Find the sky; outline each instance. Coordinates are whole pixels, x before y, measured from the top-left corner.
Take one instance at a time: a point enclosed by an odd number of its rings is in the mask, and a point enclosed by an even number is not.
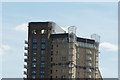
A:
[[[97,34],[101,36],[100,41],[100,46],[99,65],[100,71],[103,78],[118,78],[118,3],[116,2],[3,2],[2,5],[2,45],[0,48],[0,58],[2,55],[2,60],[0,60],[2,67],[2,74],[0,74],[4,78],[21,78],[23,77],[23,73],[24,67],[23,69],[24,61],[24,49],[25,43],[24,45],[24,40],[27,40],[27,26],[28,22],[37,21],[53,21],[64,29],[65,29],[66,31],[69,26],[76,26],[77,28],[76,34],[80,37],[89,38],[93,34]]]

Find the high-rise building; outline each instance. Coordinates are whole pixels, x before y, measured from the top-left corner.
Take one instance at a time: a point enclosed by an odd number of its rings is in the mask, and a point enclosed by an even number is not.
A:
[[[78,37],[76,35],[76,27],[74,26],[70,26],[68,29],[68,33],[65,31],[55,23],[53,22],[30,22],[28,26],[28,41],[24,41],[26,42],[24,43],[28,45],[25,48],[26,52],[24,53],[26,57],[24,60],[26,63],[26,65],[24,65],[24,68],[26,68],[26,72],[25,70],[24,73],[26,76],[26,78],[30,78],[34,79],[38,78],[42,79],[47,78],[102,78],[100,73],[98,65],[99,49],[99,41],[100,37],[99,36],[95,34],[91,35],[91,39],[84,38]]]

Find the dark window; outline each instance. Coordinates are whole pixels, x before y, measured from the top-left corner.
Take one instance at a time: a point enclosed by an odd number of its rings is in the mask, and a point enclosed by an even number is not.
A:
[[[51,73],[52,75],[52,71],[51,69]]]
[[[53,55],[53,51],[51,51],[51,55]]]
[[[51,61],[53,61],[53,58],[51,56]]]
[[[59,45],[55,46],[58,47],[58,46]]]
[[[51,49],[53,49],[53,45],[51,45]]]

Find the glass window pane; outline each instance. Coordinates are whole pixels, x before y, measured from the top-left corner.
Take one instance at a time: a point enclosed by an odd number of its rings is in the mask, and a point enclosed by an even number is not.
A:
[[[45,54],[45,50],[41,50],[41,54]]]
[[[35,38],[33,38],[33,43],[37,43],[37,39]]]
[[[37,44],[33,44],[33,49],[37,49]]]
[[[44,45],[43,43],[41,46],[42,49],[45,49],[46,47],[45,43]]]
[[[46,39],[44,38],[40,39],[43,41],[40,42],[45,43],[46,41]]]

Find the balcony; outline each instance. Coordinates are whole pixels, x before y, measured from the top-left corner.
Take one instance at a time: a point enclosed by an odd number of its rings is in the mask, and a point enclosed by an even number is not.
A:
[[[72,74],[73,73],[72,70],[69,70],[69,74]]]
[[[27,75],[27,71],[24,71],[24,74]]]
[[[74,65],[75,64],[71,63],[69,65],[70,68],[74,67]]]
[[[25,57],[24,62],[27,62],[29,60],[26,58]]]
[[[28,41],[25,40],[25,44],[28,44]]]
[[[86,62],[86,65],[90,67],[93,65],[89,62]]]
[[[23,65],[25,66],[23,67],[27,69],[27,65]]]
[[[27,54],[25,51],[24,56],[28,56],[28,52]]]
[[[27,50],[28,50],[28,47],[25,46],[24,49]]]
[[[87,72],[89,73],[92,72],[91,69],[87,68],[86,71]]]
[[[86,56],[86,59],[90,61],[93,59],[89,56]]]
[[[92,55],[92,52],[90,50],[86,50],[86,52],[88,55]]]
[[[93,77],[89,74],[87,74],[86,73],[85,78],[91,78]]]

